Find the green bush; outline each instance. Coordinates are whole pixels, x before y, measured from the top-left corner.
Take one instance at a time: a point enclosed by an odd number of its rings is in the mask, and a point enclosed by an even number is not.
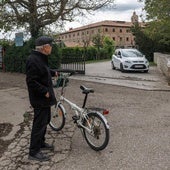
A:
[[[111,51],[113,51],[108,48],[102,48],[98,49],[95,47],[85,47],[87,48],[79,47],[65,47],[61,48],[56,44],[53,45],[52,53],[49,58],[49,67],[53,69],[60,69],[61,62],[63,64],[79,62],[91,60],[93,60],[110,59]],[[11,72],[18,72],[25,73],[25,69],[26,61],[31,52],[34,48],[34,44],[35,40],[33,39],[28,40],[30,41],[24,42],[24,46],[20,47],[16,47],[15,44],[8,46],[6,46],[6,50],[4,60],[5,70]]]
[[[86,58],[85,59],[86,61],[91,60],[96,60],[97,49],[94,47],[88,47],[88,48],[84,50],[84,54]]]
[[[21,47],[16,47],[15,44],[14,44],[10,46],[6,47],[6,51],[5,53],[4,60],[5,70],[9,72],[16,72],[25,73],[25,69],[26,61],[31,52],[34,48],[34,39],[30,39],[29,41],[23,43],[25,44]],[[53,69],[55,69],[59,68],[61,60],[61,53],[57,45],[55,43],[54,46],[52,50],[52,53],[49,58],[49,67]]]

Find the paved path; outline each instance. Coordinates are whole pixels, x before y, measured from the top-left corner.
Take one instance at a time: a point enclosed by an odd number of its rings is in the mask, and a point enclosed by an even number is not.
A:
[[[79,131],[75,130],[75,126],[71,121],[71,115],[69,111],[67,122],[65,128],[60,132],[55,132],[48,128],[46,137],[49,143],[53,143],[55,147],[54,152],[47,152],[51,157],[51,161],[43,163],[28,160],[28,151],[30,135],[31,121],[32,113],[28,114],[29,116],[25,121],[23,116],[26,111],[31,111],[29,107],[28,97],[26,89],[17,87],[4,89],[0,90],[0,104],[2,108],[0,112],[1,116],[0,123],[5,122],[11,122],[14,126],[13,132],[1,139],[6,140],[12,139],[12,141],[0,159],[0,170],[54,170],[58,169],[63,170],[101,170],[105,169],[109,170],[114,169],[130,170],[134,169],[139,170],[169,170],[170,166],[170,159],[169,155],[170,151],[169,135],[170,131],[169,107],[170,97],[169,88],[167,85],[165,77],[153,66],[148,74],[135,73],[122,73],[116,70],[112,70],[109,62],[93,64],[87,65],[85,76],[73,76],[67,89],[67,97],[80,105],[82,104],[82,96],[79,87],[82,83],[95,89],[96,93],[89,98],[91,102],[89,104],[103,107],[107,107],[110,111],[110,115],[107,116],[111,128],[110,133],[111,133],[109,145],[103,152],[95,152],[89,148],[83,139]],[[108,85],[111,84],[116,85],[120,85],[123,87]],[[80,79],[76,81],[73,79]],[[139,89],[146,89],[144,90],[137,90]]]
[[[150,67],[149,73],[132,73],[134,72],[127,73],[123,73],[118,70],[112,70],[110,61],[106,62],[97,63],[87,64],[86,67],[86,72],[85,76],[77,76],[79,75],[72,77],[75,79],[84,80],[94,82],[109,84],[122,86],[135,88],[139,89],[152,90],[170,90],[170,85],[169,87],[165,76],[158,70],[156,66],[154,66]]]

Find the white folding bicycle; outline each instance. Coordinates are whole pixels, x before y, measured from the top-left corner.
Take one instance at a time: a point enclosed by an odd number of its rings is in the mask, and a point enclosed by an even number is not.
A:
[[[52,129],[56,131],[60,130],[64,127],[66,119],[66,112],[65,108],[63,104],[63,101],[67,103],[75,113],[72,117],[73,122],[74,122],[81,131],[87,143],[93,150],[98,151],[103,150],[108,145],[109,139],[109,126],[107,121],[104,115],[108,114],[109,112],[108,110],[99,108],[87,108],[85,107],[87,99],[89,93],[94,93],[94,91],[92,88],[88,88],[83,85],[80,86],[80,90],[81,89],[83,94],[85,94],[84,102],[82,107],[77,106],[77,105],[64,97],[64,89],[67,85],[69,81],[69,76],[73,75],[70,73],[60,73],[60,75],[57,81],[56,87],[61,87],[61,94],[55,107],[51,114],[51,120],[49,124]]]

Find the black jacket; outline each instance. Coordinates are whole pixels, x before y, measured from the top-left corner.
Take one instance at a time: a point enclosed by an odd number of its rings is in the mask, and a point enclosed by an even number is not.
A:
[[[35,108],[48,107],[53,105],[56,104],[56,100],[53,89],[52,78],[55,74],[55,72],[49,69],[48,64],[48,56],[45,55],[37,51],[32,51],[32,52],[27,61],[26,66],[26,81],[28,89],[30,102],[33,108]],[[50,97],[46,99],[45,95],[48,91],[50,95]]]

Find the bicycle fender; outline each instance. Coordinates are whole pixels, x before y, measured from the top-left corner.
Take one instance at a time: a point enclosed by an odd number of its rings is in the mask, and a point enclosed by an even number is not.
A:
[[[61,102],[58,102],[57,105],[58,106],[59,104],[64,113],[64,117],[66,118],[66,111],[64,107]]]
[[[99,112],[95,111],[96,114],[102,118],[106,125],[106,128],[109,129],[110,129],[107,119],[103,116],[104,115]]]

